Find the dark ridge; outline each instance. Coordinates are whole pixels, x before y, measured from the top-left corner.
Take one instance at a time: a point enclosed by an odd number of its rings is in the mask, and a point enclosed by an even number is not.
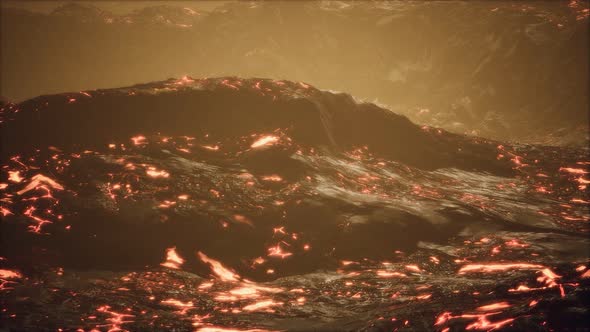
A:
[[[9,119],[2,126],[2,148],[4,154],[13,154],[43,146],[102,148],[111,141],[125,140],[136,134],[194,135],[209,134],[220,139],[242,135],[269,132],[278,128],[288,129],[295,140],[301,144],[338,150],[365,146],[378,155],[424,169],[433,169],[449,167],[490,172],[496,174],[508,174],[510,170],[508,163],[496,161],[496,143],[466,137],[431,128],[421,128],[402,116],[369,103],[358,103],[350,95],[319,90],[302,83],[256,79],[220,78],[196,80],[185,78],[122,88],[43,96],[22,102],[4,116]]]

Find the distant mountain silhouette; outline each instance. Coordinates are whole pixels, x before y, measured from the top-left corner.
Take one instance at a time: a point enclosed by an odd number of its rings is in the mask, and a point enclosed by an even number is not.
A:
[[[369,101],[377,101],[421,124],[428,124],[452,131],[494,138],[549,144],[585,144],[588,131],[588,33],[587,2],[481,2],[473,3],[425,2],[393,3],[366,1],[348,3],[331,2],[291,2],[229,3],[209,12],[196,13],[189,9],[169,6],[152,6],[123,15],[116,15],[85,4],[67,4],[46,15],[8,9],[3,11],[2,31],[11,31],[3,41],[3,78],[2,94],[16,101],[42,94],[121,85],[187,74],[197,77],[232,75],[306,81],[320,88],[345,91]]]

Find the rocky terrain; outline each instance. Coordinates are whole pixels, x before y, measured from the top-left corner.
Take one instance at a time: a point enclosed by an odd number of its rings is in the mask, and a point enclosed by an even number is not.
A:
[[[230,77],[201,79],[186,77],[114,89],[88,90],[36,97],[19,103],[5,103],[0,112],[2,143],[0,274],[0,329],[12,331],[393,331],[509,330],[545,331],[582,329],[589,327],[588,212],[588,149],[508,143],[452,133],[435,127],[414,124],[405,117],[346,94],[320,90],[306,82]]]

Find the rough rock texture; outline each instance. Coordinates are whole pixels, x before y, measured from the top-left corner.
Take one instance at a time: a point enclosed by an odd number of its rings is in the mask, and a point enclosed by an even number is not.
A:
[[[471,329],[488,330],[553,330],[588,327],[588,164],[587,150],[506,144],[415,125],[408,119],[372,104],[358,103],[348,95],[322,91],[302,82],[234,78],[196,79],[185,77],[129,87],[45,96],[2,107],[2,177],[0,181],[1,249],[0,261],[1,327],[10,330],[193,331],[363,331]]]

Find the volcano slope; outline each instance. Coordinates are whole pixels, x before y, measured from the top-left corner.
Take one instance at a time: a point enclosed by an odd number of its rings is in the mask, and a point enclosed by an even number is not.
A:
[[[344,91],[362,99],[382,103],[394,112],[406,115],[414,122],[480,137],[548,145],[584,145],[588,137],[589,80],[590,2],[581,0],[561,1],[513,1],[428,1],[394,2],[389,1],[225,2],[212,11],[199,10],[203,3],[144,4],[132,12],[106,10],[103,2],[68,2],[47,13],[10,8],[16,1],[0,2],[0,46],[4,51],[0,67],[3,98],[20,101],[44,94],[127,85],[186,74],[201,77],[213,77],[231,75],[304,81],[325,89]]]
[[[371,104],[357,102],[349,95],[317,90],[306,83],[229,77],[206,79],[182,78],[127,87],[44,96],[2,107],[1,251],[0,260],[1,327],[11,330],[120,331],[279,331],[502,330],[549,330],[589,326],[587,307],[590,275],[588,271],[588,159],[587,150],[510,144],[453,134],[437,128],[416,126],[406,118]]]

